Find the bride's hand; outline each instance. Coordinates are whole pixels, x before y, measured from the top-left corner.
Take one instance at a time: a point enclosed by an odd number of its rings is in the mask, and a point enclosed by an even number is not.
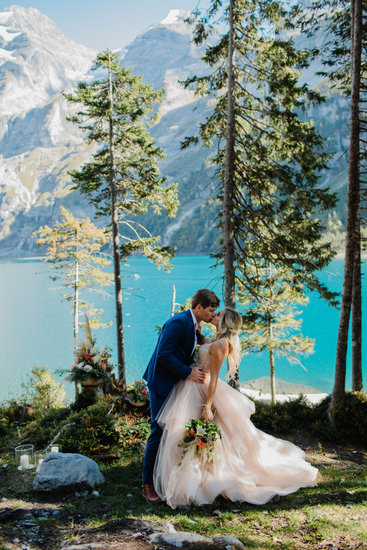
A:
[[[207,422],[210,422],[212,419],[213,421],[214,416],[210,406],[206,405],[204,405],[202,416],[202,419]]]

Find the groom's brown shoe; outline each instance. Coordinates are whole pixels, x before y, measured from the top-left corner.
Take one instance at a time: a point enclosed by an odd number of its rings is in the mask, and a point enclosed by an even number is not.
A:
[[[153,484],[143,484],[143,491],[142,495],[148,503],[157,503],[162,502],[161,498],[159,496],[156,492],[154,488]]]

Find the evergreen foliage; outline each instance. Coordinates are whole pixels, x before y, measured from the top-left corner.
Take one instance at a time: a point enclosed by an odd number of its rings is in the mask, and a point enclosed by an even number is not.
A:
[[[289,23],[287,7],[272,0],[258,2],[239,0],[234,3],[234,147],[233,170],[234,177],[233,216],[235,249],[236,281],[247,287],[248,291],[257,294],[262,279],[248,269],[248,258],[254,263],[266,261],[277,267],[283,266],[293,271],[295,284],[303,283],[312,290],[318,290],[323,297],[335,302],[335,297],[318,279],[316,271],[326,266],[334,255],[330,244],[321,241],[323,227],[315,213],[329,210],[335,203],[335,196],[326,189],[318,188],[318,173],[326,168],[327,156],[322,149],[323,141],[310,121],[304,120],[307,105],[323,101],[321,95],[298,82],[300,72],[309,64],[310,52],[296,50],[292,39],[286,37],[285,32]],[[185,82],[187,87],[194,87],[197,94],[214,98],[215,104],[211,115],[200,125],[199,136],[186,138],[184,147],[201,140],[206,147],[217,143],[217,151],[214,158],[220,183],[219,200],[223,203],[226,132],[226,113],[228,74],[227,65],[229,34],[225,32],[216,43],[208,46],[204,58],[212,74],[192,77]],[[207,13],[196,21],[194,41],[199,44],[208,39],[217,24],[226,25],[228,16],[228,2],[213,1]],[[222,263],[225,251],[222,247],[215,256]],[[223,217],[218,224],[223,229]]]
[[[257,269],[257,280],[261,281],[261,288],[258,288],[256,297],[248,292],[246,286],[242,286],[240,281],[237,289],[239,302],[245,306],[244,325],[244,334],[242,338],[242,349],[247,353],[267,351],[269,355],[271,398],[273,404],[275,401],[275,356],[285,356],[291,362],[301,364],[299,355],[307,355],[313,352],[314,340],[299,333],[301,323],[301,319],[297,318],[302,312],[296,309],[298,305],[307,305],[308,299],[305,295],[303,285],[294,281],[293,273],[287,269],[263,265],[252,269]],[[246,269],[251,271],[251,264]]]
[[[97,216],[109,216],[111,209],[111,195],[109,186],[111,153],[109,146],[109,122],[111,116],[114,132],[114,173],[116,180],[116,201],[123,242],[121,249],[123,258],[138,249],[154,262],[167,264],[169,248],[158,245],[159,238],[151,235],[139,224],[134,223],[133,218],[139,214],[145,213],[150,206],[154,214],[161,214],[163,210],[174,216],[178,205],[177,196],[177,184],[168,184],[166,178],[160,176],[158,164],[164,157],[164,151],[156,145],[154,139],[149,133],[148,129],[156,119],[153,110],[153,105],[162,99],[163,91],[153,91],[152,85],[144,84],[141,77],[132,75],[132,71],[120,65],[117,55],[107,51],[97,55],[95,68],[102,72],[103,77],[90,83],[80,82],[75,94],[66,94],[67,100],[82,105],[82,110],[69,119],[81,127],[87,134],[88,142],[94,144],[96,151],[93,155],[93,160],[83,165],[81,169],[71,172],[75,188],[87,195],[94,207]],[[110,68],[112,79],[112,103],[110,99],[107,72]]]
[[[79,82],[76,93],[65,95],[70,102],[81,105],[81,109],[70,120],[76,123],[86,132],[89,143],[95,145],[92,160],[71,173],[75,188],[86,194],[94,207],[97,216],[109,216],[111,224],[115,287],[116,321],[119,382],[122,389],[126,389],[122,296],[120,261],[132,253],[141,252],[158,266],[170,267],[169,260],[173,252],[171,248],[159,244],[159,237],[151,235],[148,230],[133,219],[138,215],[147,212],[149,207],[154,214],[160,214],[164,209],[171,217],[175,214],[178,204],[176,183],[167,184],[166,179],[160,176],[158,165],[164,155],[147,130],[154,121],[153,107],[162,97],[162,91],[154,91],[150,85],[144,84],[141,78],[133,75],[131,71],[120,65],[118,56],[108,50],[97,55],[95,68],[99,70],[100,78],[89,83]]]
[[[362,390],[362,317],[361,294],[361,253],[362,243],[366,241],[361,235],[361,229],[366,220],[366,208],[367,190],[365,181],[367,153],[365,136],[367,128],[365,107],[367,86],[365,69],[366,65],[367,42],[366,25],[367,3],[363,0],[312,0],[309,10],[303,11],[299,5],[295,9],[306,33],[310,35],[321,31],[327,35],[318,53],[327,70],[321,73],[329,78],[331,85],[350,99],[350,127],[347,214],[343,289],[338,334],[334,385],[331,411],[336,403],[341,401],[345,395],[345,378],[347,347],[350,317],[352,312],[352,386],[354,390]]]

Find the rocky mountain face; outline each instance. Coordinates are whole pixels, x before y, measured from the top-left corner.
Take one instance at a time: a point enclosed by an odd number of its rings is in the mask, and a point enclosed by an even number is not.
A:
[[[91,208],[84,197],[71,189],[71,180],[68,172],[81,166],[91,154],[80,130],[66,119],[71,113],[71,107],[63,97],[63,92],[71,90],[79,80],[87,80],[96,76],[90,70],[97,53],[74,42],[61,33],[50,19],[35,9],[13,6],[0,13],[0,256],[19,256],[39,254],[32,234],[42,224],[52,225],[57,221],[61,204],[80,217],[93,216]],[[210,201],[215,185],[212,168],[207,160],[208,153],[199,146],[180,151],[180,143],[186,136],[193,135],[197,126],[210,108],[210,101],[197,100],[192,93],[186,90],[178,83],[189,75],[202,73],[206,70],[200,58],[202,52],[191,43],[191,29],[184,21],[187,14],[179,10],[172,10],[164,21],[152,26],[118,54],[123,64],[130,67],[155,87],[166,89],[166,96],[159,108],[159,121],[152,131],[159,145],[166,150],[166,158],[160,169],[170,180],[179,182],[181,207],[175,220],[164,217],[146,217],[145,221],[152,231],[159,232],[164,242],[177,246],[179,252],[207,252],[213,249],[217,240],[215,225],[215,208]],[[317,121],[323,134],[328,136],[328,145],[331,150],[341,151],[345,149],[347,136],[345,100],[332,94],[325,104],[312,111],[312,117]],[[321,183],[343,190],[346,180],[346,158],[339,155]]]

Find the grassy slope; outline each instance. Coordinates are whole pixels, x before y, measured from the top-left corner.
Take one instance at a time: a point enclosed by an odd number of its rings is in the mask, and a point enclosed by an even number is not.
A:
[[[51,508],[59,510],[60,514],[45,521],[39,521],[41,537],[45,536],[44,544],[31,548],[45,548],[55,550],[63,540],[86,542],[96,540],[94,533],[80,529],[100,527],[98,539],[109,543],[118,537],[102,526],[116,518],[138,518],[162,523],[168,520],[178,530],[190,531],[207,536],[229,534],[240,539],[247,549],[265,550],[278,549],[295,549],[352,548],[367,549],[367,515],[366,452],[347,445],[340,447],[323,447],[318,441],[300,435],[292,437],[293,441],[305,449],[309,461],[319,468],[318,486],[301,490],[284,498],[278,503],[256,506],[219,499],[213,505],[183,510],[172,510],[164,504],[152,506],[146,504],[142,499],[140,482],[142,453],[138,457],[122,459],[112,464],[100,464],[107,482],[101,487],[98,498],[90,494],[81,498],[72,494],[65,497],[42,497],[32,491],[33,473],[27,472],[19,473],[15,468],[12,455],[6,454],[1,456],[1,463],[8,462],[8,467],[1,470],[1,488],[0,497],[9,499],[0,502],[0,509],[11,508]],[[14,521],[4,522],[0,535],[0,549],[16,548],[10,543],[14,536]],[[149,548],[138,543],[130,548]],[[214,510],[220,510],[220,515],[213,515]]]

